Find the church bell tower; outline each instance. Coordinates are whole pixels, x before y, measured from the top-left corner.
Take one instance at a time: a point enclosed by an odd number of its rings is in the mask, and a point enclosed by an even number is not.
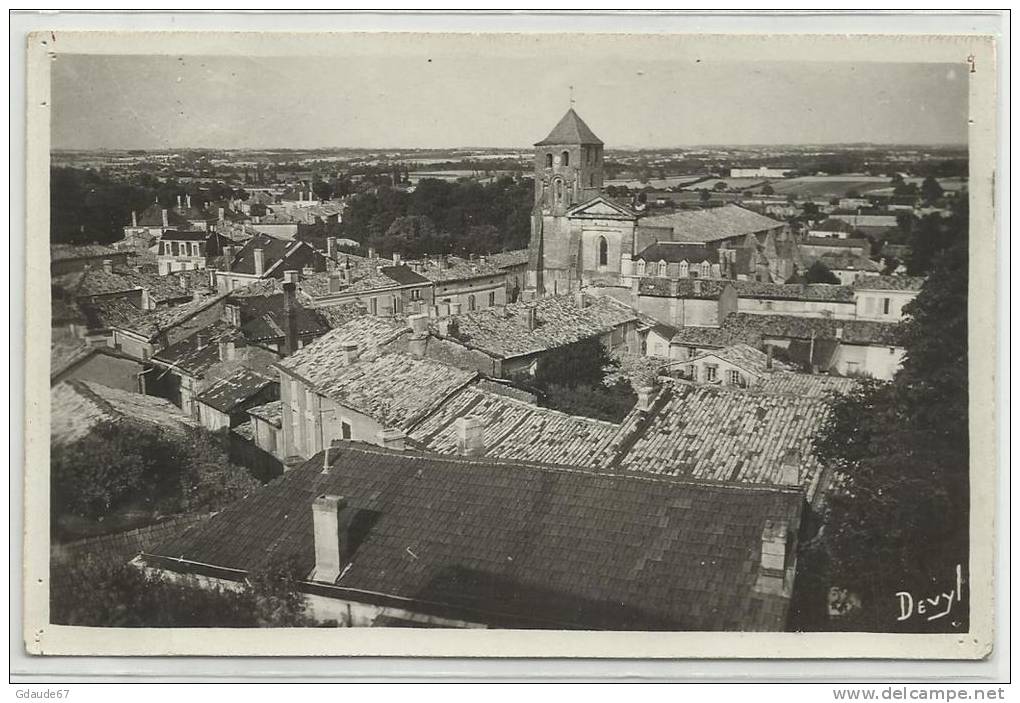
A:
[[[598,195],[603,185],[603,143],[571,107],[547,137],[534,145],[534,179],[535,197],[532,215],[528,287],[535,289],[538,295],[555,291],[566,292],[578,278],[577,243],[572,241],[570,224],[565,215],[567,210]]]

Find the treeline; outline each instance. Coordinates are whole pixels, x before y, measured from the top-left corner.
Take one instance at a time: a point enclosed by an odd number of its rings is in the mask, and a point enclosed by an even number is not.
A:
[[[130,224],[132,211],[140,213],[158,200],[168,206],[190,194],[193,206],[199,207],[210,201],[248,197],[244,191],[233,189],[224,184],[211,184],[200,187],[182,184],[172,179],[164,182],[149,174],[141,174],[135,183],[114,179],[98,171],[63,167],[50,168],[50,231],[52,244],[72,244],[109,243],[122,238],[124,227]]]
[[[530,218],[534,188],[530,180],[505,177],[487,185],[466,179],[454,182],[426,178],[410,193],[385,186],[354,196],[344,214],[342,228],[343,236],[373,247],[386,257],[395,252],[410,258],[424,254],[484,254],[527,247],[530,237]]]

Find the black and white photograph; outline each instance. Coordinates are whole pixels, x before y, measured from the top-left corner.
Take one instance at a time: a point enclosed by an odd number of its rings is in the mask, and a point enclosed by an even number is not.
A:
[[[996,69],[966,41],[943,52],[858,52],[851,37],[787,50],[777,37],[703,39],[578,35],[318,35],[278,50],[228,37],[123,41],[109,37],[90,52],[84,34],[44,37],[42,106],[46,167],[35,216],[50,259],[28,354],[42,366],[49,317],[48,422],[34,434],[42,442],[34,530],[48,549],[39,580],[46,635],[28,649],[61,651],[61,632],[149,632],[147,653],[160,653],[160,630],[280,631],[423,630],[511,630],[519,632],[748,633],[855,635],[959,635],[959,659],[987,655],[991,558],[975,554],[975,529],[990,530],[994,461],[974,462],[975,431],[994,444],[992,380],[973,386],[975,355],[994,361],[995,319],[974,320],[974,285],[994,293],[993,158],[976,159],[975,135],[992,140],[994,113],[975,111],[975,77]],[[676,654],[698,655],[695,637]]]

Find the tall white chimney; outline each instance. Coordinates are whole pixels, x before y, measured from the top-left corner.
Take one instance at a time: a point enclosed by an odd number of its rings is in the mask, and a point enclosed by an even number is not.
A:
[[[655,389],[651,386],[646,385],[638,388],[637,391],[638,398],[637,407],[640,411],[647,412],[651,410],[655,395]]]
[[[264,266],[265,262],[264,255],[264,250],[260,248],[256,248],[254,251],[254,272],[256,276],[262,276],[264,272]]]
[[[334,583],[340,575],[341,567],[341,557],[344,548],[340,517],[346,503],[343,497],[335,495],[319,495],[312,504],[315,557],[315,564],[311,580],[329,583]]]
[[[180,209],[182,205],[182,199],[180,195],[177,195],[176,199],[177,203],[177,208]]]
[[[137,228],[138,224],[137,223],[137,212],[133,210],[131,214],[132,216],[132,226],[133,228]]]
[[[162,224],[163,228],[168,228],[169,224],[168,223],[168,210],[163,208],[161,212],[162,214]]]
[[[463,455],[472,456],[481,455],[486,451],[484,439],[484,421],[479,416],[464,416],[456,419],[455,423],[458,441],[458,452]]]

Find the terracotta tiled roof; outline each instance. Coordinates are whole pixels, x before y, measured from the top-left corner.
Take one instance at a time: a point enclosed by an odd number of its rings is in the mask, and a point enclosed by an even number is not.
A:
[[[784,337],[796,339],[810,339],[812,335],[818,338],[837,339],[838,330],[842,330],[841,339],[846,344],[866,344],[895,346],[900,344],[901,327],[898,323],[850,319],[846,320],[827,318],[818,318],[787,315],[766,315],[746,313],[730,313],[722,323],[722,327],[734,337],[743,337],[747,339],[760,339],[764,337]],[[752,345],[756,342],[746,341]]]
[[[529,251],[526,249],[522,249],[492,254],[487,257],[487,262],[501,269],[511,267],[526,265],[529,261]]]
[[[833,392],[843,394],[849,393],[857,384],[856,380],[852,378],[814,374],[797,373],[782,371],[776,371],[762,376],[754,390],[763,392],[809,398],[823,398]]]
[[[359,359],[348,365],[342,364],[336,354],[324,354],[325,346],[315,353],[304,355],[296,364],[292,361],[298,354],[281,361],[278,366],[299,376],[317,392],[344,406],[365,414],[375,419],[385,426],[406,429],[434,409],[453,393],[478,375],[474,372],[465,371],[428,359],[419,359],[400,353],[389,353],[378,356],[370,355]],[[299,354],[316,346],[318,342],[304,348]]]
[[[760,375],[769,373],[768,360],[768,354],[752,346],[742,343],[736,343],[725,347],[700,354],[689,361],[693,362],[708,356],[713,356],[719,358],[755,374]],[[779,370],[787,370],[786,366],[779,362],[773,361],[773,367]]]
[[[198,401],[224,413],[229,413],[235,410],[237,406],[268,387],[277,383],[277,381],[262,374],[247,368],[242,368],[213,384],[198,396]]]
[[[441,283],[459,280],[467,280],[484,276],[492,276],[501,274],[502,270],[494,263],[489,261],[471,260],[451,256],[446,259],[445,265],[441,268],[439,261],[434,259],[422,261],[421,275],[433,283]]]
[[[585,308],[578,308],[574,295],[543,297],[534,301],[514,303],[506,306],[505,311],[495,308],[487,308],[457,316],[458,327],[457,341],[496,357],[509,358],[548,350],[607,333],[619,326],[638,319],[632,309],[604,296],[584,296]],[[535,330],[529,330],[524,313],[530,309],[535,310],[537,324]]]
[[[219,321],[196,333],[165,348],[153,355],[153,360],[169,365],[193,376],[202,377],[207,370],[221,361],[218,343],[232,341],[236,343],[244,340],[240,331],[223,321]],[[199,334],[203,339],[203,346],[199,347]]]
[[[343,346],[350,343],[358,344],[359,354],[382,347],[410,329],[402,320],[363,315],[351,319],[344,324],[333,329],[280,362],[280,366],[293,372],[306,379],[314,382],[321,378],[328,378],[331,369],[339,365]]]
[[[178,432],[197,426],[197,422],[170,402],[161,398],[115,389],[96,383],[73,380],[62,382],[51,388],[51,420],[50,425],[51,441],[55,444],[70,443],[88,434],[94,425],[102,421],[121,422],[139,422]]]
[[[331,450],[332,466],[324,474],[321,454],[211,518],[156,547],[144,558],[150,566],[187,571],[195,563],[250,572],[273,558],[292,558],[309,578],[315,564],[311,503],[322,494],[343,496],[351,527],[342,571],[335,583],[338,598],[402,599],[402,607],[502,627],[701,630],[783,630],[787,601],[757,591],[763,533],[772,523],[786,526],[794,549],[803,497],[792,490],[742,488],[628,475],[607,475],[563,468],[421,455],[346,442]]]
[[[722,207],[699,210],[684,210],[665,215],[646,215],[638,221],[639,226],[668,227],[672,229],[676,240],[689,243],[710,242],[775,229],[783,226],[782,222],[764,216],[736,205],[727,205]]]
[[[266,421],[278,428],[282,427],[282,400],[275,400],[268,403],[247,409],[248,414],[252,416]]]
[[[567,112],[546,138],[535,144],[535,146],[552,145],[574,145],[578,144],[589,145],[602,145],[603,143],[592,131],[572,107]]]
[[[883,275],[881,276],[868,276],[858,279],[854,284],[854,289],[859,290],[882,290],[905,291],[919,291],[922,287],[925,281],[924,277],[898,276]]]
[[[455,422],[457,418],[470,415],[484,422],[485,456],[524,461],[533,461],[580,466],[593,466],[605,454],[607,446],[620,430],[620,425],[551,410],[476,386],[471,386],[457,393],[409,433],[409,437],[427,450],[442,454],[453,454],[457,452],[458,437]]]
[[[671,381],[662,390],[642,430],[629,436],[637,438],[629,448],[624,443],[613,465],[623,469],[675,476],[753,484],[782,484],[782,459],[796,452],[800,486],[805,488],[810,499],[820,487],[822,469],[812,451],[812,441],[827,416],[827,406],[823,398],[808,398],[719,388],[714,386]]]

